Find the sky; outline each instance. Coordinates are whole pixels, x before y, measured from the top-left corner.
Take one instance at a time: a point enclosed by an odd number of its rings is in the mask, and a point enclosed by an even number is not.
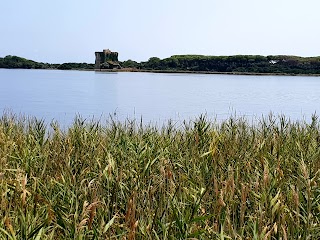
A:
[[[147,61],[151,57],[164,58],[180,54],[225,55],[251,54],[266,55],[277,55],[320,56],[320,0],[314,0],[111,0],[1,0],[0,7],[0,58],[9,55],[15,55],[38,61],[52,63],[75,62],[84,62],[93,63],[95,58],[94,52],[109,48],[110,50],[119,52],[119,60]]]

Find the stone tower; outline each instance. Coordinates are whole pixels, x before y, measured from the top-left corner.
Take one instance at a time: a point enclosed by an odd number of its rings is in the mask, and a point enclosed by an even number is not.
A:
[[[120,66],[118,60],[118,52],[113,52],[108,49],[105,49],[101,52],[95,52],[95,69],[100,69],[105,68],[107,69],[120,68]]]

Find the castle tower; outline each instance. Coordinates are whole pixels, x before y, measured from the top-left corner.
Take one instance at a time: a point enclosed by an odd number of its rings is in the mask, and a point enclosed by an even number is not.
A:
[[[108,49],[105,49],[101,52],[95,52],[95,69],[108,68],[110,69],[115,68],[121,68],[118,61],[118,52],[113,52]]]

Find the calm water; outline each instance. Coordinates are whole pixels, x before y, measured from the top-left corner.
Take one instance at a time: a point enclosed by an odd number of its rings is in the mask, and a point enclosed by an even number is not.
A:
[[[0,114],[7,110],[12,112],[35,116],[50,121],[54,119],[59,121],[63,124],[70,124],[77,113],[86,118],[105,118],[110,114],[115,115],[120,120],[142,117],[145,122],[162,122],[171,119],[179,121],[185,119],[192,119],[205,112],[210,118],[224,119],[231,115],[244,116],[252,118],[268,115],[271,111],[275,114],[283,114],[295,120],[304,118],[308,119],[314,112],[320,112],[320,77],[262,76],[205,75],[193,74],[165,74],[143,73],[108,73],[77,71],[38,70],[16,70],[0,69]]]

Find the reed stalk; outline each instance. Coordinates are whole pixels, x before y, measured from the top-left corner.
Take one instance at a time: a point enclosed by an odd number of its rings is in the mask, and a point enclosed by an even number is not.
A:
[[[0,239],[320,239],[320,127],[318,119],[314,116],[309,124],[304,121],[292,122],[284,117],[270,116],[252,124],[241,118],[230,118],[223,122],[209,121],[204,115],[193,121],[175,125],[172,121],[160,128],[132,120],[118,122],[110,118],[104,123],[84,120],[78,117],[68,129],[62,130],[56,122],[49,124],[42,120],[5,114],[0,119]]]

